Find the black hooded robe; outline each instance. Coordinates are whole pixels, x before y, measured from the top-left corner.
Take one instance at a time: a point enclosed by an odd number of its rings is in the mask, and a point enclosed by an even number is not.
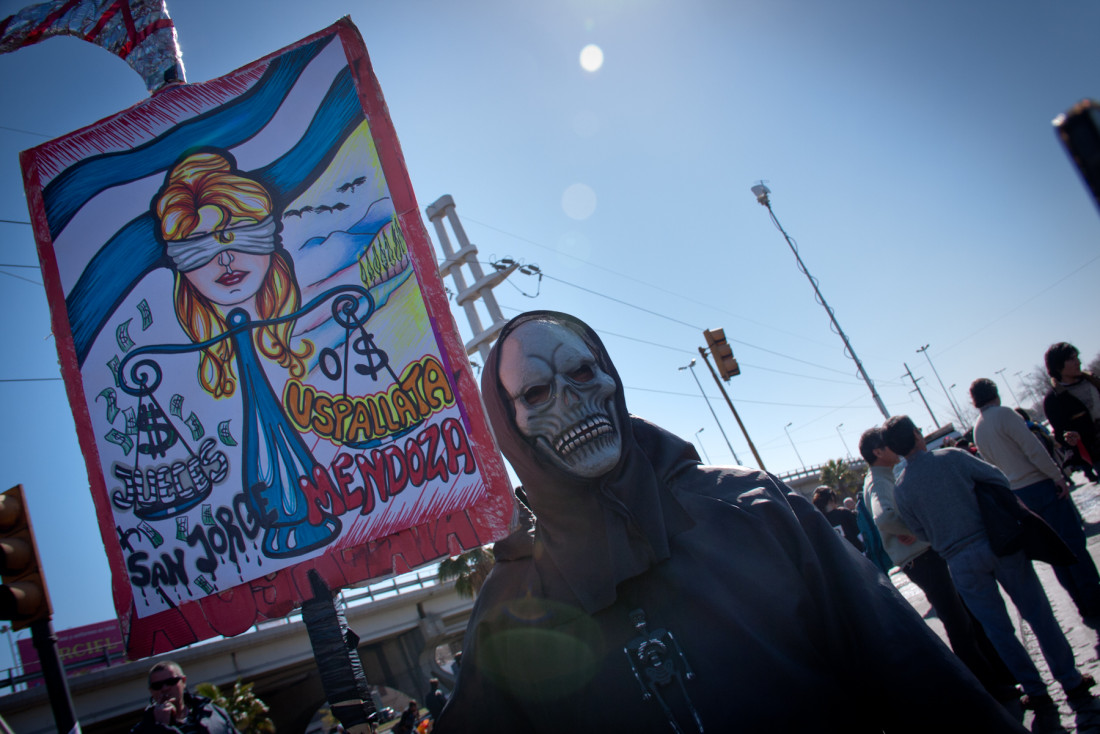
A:
[[[464,641],[463,663],[454,690],[434,729],[436,733],[696,732],[699,721],[707,732],[837,732],[1024,731],[949,651],[882,574],[838,536],[818,510],[770,474],[743,468],[702,468],[692,445],[626,412],[621,382],[596,334],[564,313],[536,312],[515,318],[503,331],[483,373],[483,395],[499,444],[523,483],[522,494],[536,519],[495,546],[496,564],[479,595]],[[623,453],[617,468],[597,480],[581,480],[546,466],[515,427],[513,410],[497,379],[501,345],[515,326],[535,318],[555,320],[581,335],[618,386],[613,407],[623,433]],[[629,652],[651,637],[663,648],[662,664],[647,672]],[[649,674],[663,681],[646,687]]]

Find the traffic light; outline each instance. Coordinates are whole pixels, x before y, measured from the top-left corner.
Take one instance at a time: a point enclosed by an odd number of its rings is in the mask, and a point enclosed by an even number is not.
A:
[[[52,613],[22,487],[18,485],[0,495],[0,575],[4,584],[0,587],[0,619],[12,621],[12,630],[20,630],[30,626],[32,622],[49,617]]]
[[[732,353],[732,347],[727,343],[723,329],[703,330],[711,354],[714,358],[719,373],[723,379],[727,381],[733,376],[740,374],[739,366]]]

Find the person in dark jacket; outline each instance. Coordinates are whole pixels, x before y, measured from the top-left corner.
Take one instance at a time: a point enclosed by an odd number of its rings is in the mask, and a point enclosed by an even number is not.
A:
[[[496,564],[479,593],[464,641],[464,660],[451,696],[432,731],[489,734],[584,732],[834,732],[1023,731],[1019,724],[988,694],[880,572],[834,532],[822,514],[768,473],[743,467],[703,467],[692,444],[627,412],[622,382],[596,333],[566,314],[543,311],[523,314],[505,325],[481,375],[483,398],[497,441],[523,486],[517,496],[525,507],[519,529],[494,547]],[[862,692],[858,707],[835,690]]]
[[[394,726],[393,731],[397,734],[411,734],[416,727],[419,717],[419,709],[415,701],[410,701],[407,707],[403,712],[398,723]]]
[[[1090,479],[1095,478],[1095,471],[1100,471],[1100,378],[1082,370],[1079,352],[1072,344],[1061,342],[1050,346],[1044,356],[1045,366],[1051,379],[1052,389],[1045,397],[1043,402],[1044,412],[1054,432],[1055,439],[1062,445],[1071,449],[1073,453],[1072,464],[1092,469]]]
[[[836,493],[832,488],[823,485],[816,488],[812,497],[812,504],[825,515],[831,526],[860,552],[864,552],[864,545],[861,539],[856,514],[848,508],[839,506]]]
[[[180,665],[173,661],[162,661],[155,664],[148,673],[148,680],[151,702],[144,710],[141,721],[131,729],[131,734],[234,734],[238,732],[231,717],[227,712],[204,697],[192,694],[186,690],[186,678]]]
[[[425,705],[433,722],[438,718],[444,707],[447,699],[445,694],[440,689],[440,683],[438,679],[434,678],[429,680],[430,690],[425,699]]]

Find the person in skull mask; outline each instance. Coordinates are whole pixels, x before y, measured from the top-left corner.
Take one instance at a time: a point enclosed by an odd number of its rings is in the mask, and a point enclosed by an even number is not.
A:
[[[434,732],[640,732],[803,731],[826,732],[1024,731],[955,658],[886,579],[835,532],[815,508],[768,473],[741,467],[701,467],[693,445],[627,412],[621,380],[596,333],[565,313],[541,311],[521,315],[505,326],[482,371],[482,394],[497,441],[522,483],[516,495],[528,510],[519,530],[495,545],[496,564],[479,594],[464,640],[464,661],[449,702],[436,723]],[[860,690],[861,703],[855,707],[835,690]]]

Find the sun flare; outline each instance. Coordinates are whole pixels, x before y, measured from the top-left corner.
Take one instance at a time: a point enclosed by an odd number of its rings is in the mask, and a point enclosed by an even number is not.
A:
[[[582,49],[580,53],[580,64],[583,69],[589,72],[594,72],[601,68],[604,60],[604,56],[600,47],[594,44],[589,44]]]

